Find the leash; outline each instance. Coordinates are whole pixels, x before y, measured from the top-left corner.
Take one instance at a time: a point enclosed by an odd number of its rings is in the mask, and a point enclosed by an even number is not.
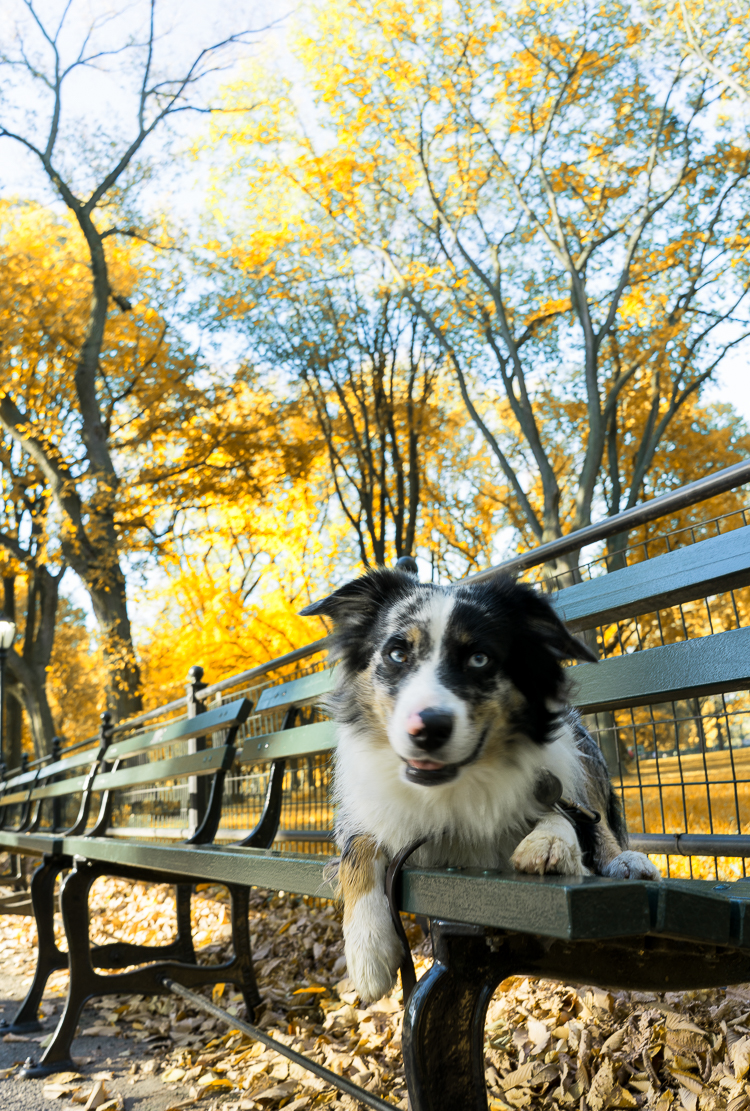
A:
[[[420,847],[429,840],[429,837],[423,837],[414,841],[398,852],[391,861],[387,870],[385,884],[385,891],[393,924],[399,938],[402,949],[402,958],[399,966],[401,975],[403,1003],[405,1009],[416,984],[416,975],[411,951],[396,902],[396,890],[402,869],[409,857]]]
[[[404,1009],[416,985],[416,975],[411,951],[396,902],[396,891],[403,867],[411,855],[428,841],[430,837],[422,837],[405,846],[393,857],[386,872],[385,889],[391,918],[402,948],[402,958],[399,966],[401,975]],[[562,782],[551,771],[544,771],[537,780],[534,789],[534,796],[541,805],[561,813],[574,825],[597,825],[602,818],[598,812],[563,796]]]

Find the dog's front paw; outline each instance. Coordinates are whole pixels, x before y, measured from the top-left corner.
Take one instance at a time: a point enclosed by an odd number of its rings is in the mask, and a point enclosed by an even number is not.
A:
[[[628,850],[613,858],[604,868],[602,874],[614,878],[654,880],[661,880],[661,874],[644,853]]]
[[[520,843],[511,857],[511,863],[520,872],[539,874],[588,875],[588,869],[584,866],[578,840],[574,829],[565,818],[556,816],[540,821],[537,825]]]
[[[402,954],[401,944],[391,919],[386,896],[381,891],[372,891],[358,899],[353,906],[348,906],[344,928],[345,952],[349,976],[353,981],[362,1002],[374,1002],[389,992],[394,985]]]

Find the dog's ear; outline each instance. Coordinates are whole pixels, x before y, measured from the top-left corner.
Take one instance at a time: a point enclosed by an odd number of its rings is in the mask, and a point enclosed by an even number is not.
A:
[[[559,660],[570,659],[598,662],[598,658],[583,641],[572,635],[557,615],[551,604],[535,590],[528,588],[524,591],[525,596],[524,605],[529,626],[533,632],[541,638],[550,652]]]
[[[336,625],[359,624],[373,617],[383,606],[409,594],[413,590],[414,580],[412,576],[401,570],[379,569],[346,584],[330,595],[307,606],[299,612],[301,616],[324,616],[331,617]]]

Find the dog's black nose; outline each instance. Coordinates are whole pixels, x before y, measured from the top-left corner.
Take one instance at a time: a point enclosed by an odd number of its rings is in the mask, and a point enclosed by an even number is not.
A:
[[[454,725],[454,716],[452,712],[437,708],[428,708],[413,716],[412,721],[417,718],[421,724],[416,730],[409,729],[412,740],[417,747],[429,752],[439,748],[448,741],[452,733]]]

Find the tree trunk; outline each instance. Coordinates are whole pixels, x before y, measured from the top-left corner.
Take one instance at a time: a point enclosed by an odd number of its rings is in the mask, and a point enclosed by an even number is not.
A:
[[[48,754],[51,750],[51,742],[55,731],[53,719],[47,696],[46,685],[46,667],[40,669],[28,664],[15,651],[11,650],[8,661],[8,670],[13,682],[12,692],[13,700],[21,703],[26,713],[34,745],[35,756],[39,757]]]
[[[102,646],[107,674],[107,708],[114,716],[115,721],[122,721],[140,712],[142,707],[140,670],[134,653],[130,621],[128,616],[124,578],[118,568],[115,574],[110,574],[110,589],[94,586],[88,581],[87,585],[102,638]]]
[[[9,683],[6,689],[4,753],[8,770],[19,768],[21,761],[22,733],[22,714],[23,710],[22,703],[18,698],[14,690]]]

